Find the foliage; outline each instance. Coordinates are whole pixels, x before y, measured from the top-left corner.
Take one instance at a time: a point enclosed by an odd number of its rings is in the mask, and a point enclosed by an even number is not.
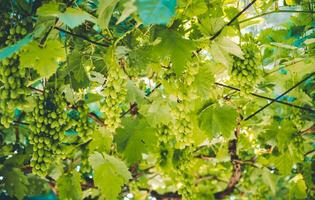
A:
[[[315,67],[315,3],[307,0],[270,0],[262,1],[228,0],[77,0],[73,1],[57,0],[0,0],[0,113],[0,199],[48,199],[53,198],[74,200],[81,199],[165,199],[315,199],[315,145],[314,141],[315,125]]]

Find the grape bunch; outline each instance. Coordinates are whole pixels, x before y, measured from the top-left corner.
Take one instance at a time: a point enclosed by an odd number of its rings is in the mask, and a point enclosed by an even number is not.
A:
[[[14,112],[15,108],[19,107],[25,103],[25,97],[30,95],[31,91],[27,86],[28,81],[30,78],[30,70],[23,68],[19,68],[19,60],[16,54],[11,57],[3,59],[0,63],[0,79],[2,86],[0,89],[1,111],[2,109],[1,123],[4,127],[8,128],[13,120]]]
[[[194,159],[193,161],[192,156],[194,148],[192,146],[188,146],[183,149],[177,149],[174,151],[173,160],[174,173],[175,181],[182,184],[181,185],[178,191],[181,196],[182,194],[183,199],[193,199],[194,178],[190,172],[190,171],[193,167],[194,163]]]
[[[30,18],[25,17],[18,15],[17,16],[14,12],[13,14],[4,13],[0,16],[2,20],[0,28],[0,47],[8,46],[13,44],[17,41],[24,37],[32,27],[32,23]]]
[[[105,112],[105,122],[109,131],[111,132],[115,132],[115,130],[119,127],[121,122],[120,115],[122,111],[120,105],[123,101],[124,102],[127,91],[126,89],[127,79],[126,75],[125,74],[122,69],[118,66],[114,66],[114,67],[109,68],[106,84],[103,93],[105,97],[105,99],[101,109],[101,111]]]
[[[14,109],[22,105],[25,101],[25,97],[30,94],[30,90],[27,87],[27,83],[30,76],[28,69],[23,68],[19,68],[19,58],[17,54],[15,54],[10,57],[8,57],[0,61],[0,81],[2,84],[0,87],[1,114],[0,119],[1,124],[6,128],[8,128],[13,120],[14,116]],[[0,27],[0,49],[15,43],[22,38],[32,27],[31,19],[14,13],[8,13],[2,12],[0,16],[2,20]]]
[[[259,67],[261,63],[260,53],[258,48],[256,44],[252,42],[250,42],[243,45],[242,49],[244,53],[244,59],[242,59],[238,57],[234,57],[234,60],[231,72],[232,81],[242,90],[240,91],[246,94],[250,93],[253,89],[263,74],[263,71]]]
[[[64,132],[70,128],[71,128],[71,124],[67,115],[66,108],[67,105],[63,96],[59,94],[56,94],[54,90],[45,90],[43,95],[37,97],[36,101],[36,105],[33,111],[29,117],[31,133],[29,136],[30,143],[33,145],[33,152],[31,162],[30,164],[33,169],[33,172],[41,176],[45,176],[50,165],[53,160],[62,154],[62,142],[64,138]]]
[[[176,104],[176,105],[173,110],[173,114],[175,118],[175,121],[172,127],[172,133],[175,135],[176,139],[176,144],[178,148],[182,148],[191,144],[192,144],[192,141],[189,136],[190,136],[193,130],[193,125],[190,113],[190,107],[188,103],[189,102],[183,101],[181,102]]]
[[[167,125],[163,124],[159,124],[157,127],[157,132],[160,144],[161,143],[167,143],[175,139],[171,133],[171,128],[170,130],[171,124]]]
[[[81,138],[86,139],[91,135],[94,128],[92,123],[89,122],[89,116],[88,118],[89,113],[89,109],[87,105],[82,102],[79,102],[77,107],[78,115],[76,118],[77,119],[72,120],[72,125],[74,128],[74,129],[78,134]]]

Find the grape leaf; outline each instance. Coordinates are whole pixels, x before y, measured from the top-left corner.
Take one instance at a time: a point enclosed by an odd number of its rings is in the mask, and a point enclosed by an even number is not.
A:
[[[59,8],[61,5],[65,5],[58,3],[50,2],[46,4],[45,4],[38,9],[37,11],[37,15],[44,17],[54,17],[59,18],[59,20],[71,28],[74,28],[82,24],[86,21],[95,22],[96,21],[94,17],[88,13],[82,10],[74,8],[69,7],[63,12],[60,11]]]
[[[60,12],[59,11],[59,7],[64,4],[61,4],[53,2],[49,2],[49,3],[44,4],[40,7],[38,8],[36,13],[38,16],[49,17],[58,17]]]
[[[195,80],[193,81],[192,86],[197,93],[198,95],[201,99],[205,99],[209,98],[210,90],[211,92],[214,81],[214,78],[211,70],[209,66],[207,65],[202,65],[199,70],[198,74],[195,75]]]
[[[182,38],[178,33],[172,31],[164,30],[157,35],[162,38],[161,39],[160,43],[155,46],[154,45],[153,52],[152,53],[158,57],[163,57],[161,58],[169,57],[171,57],[170,58],[172,62],[172,67],[177,75],[180,75],[184,70],[187,63],[191,58],[191,54],[195,47],[195,45],[193,41]]]
[[[276,178],[274,174],[270,173],[270,171],[265,168],[263,168],[262,171],[262,180],[263,180],[265,184],[269,186],[271,190],[274,195],[276,194]]]
[[[94,22],[96,21],[94,17],[88,13],[82,10],[77,9],[68,7],[65,12],[59,14],[59,20],[71,28],[74,28],[82,24],[86,21]]]
[[[213,137],[217,134],[222,134],[225,138],[230,139],[234,138],[234,129],[236,126],[237,113],[235,109],[231,107],[226,105],[222,106],[222,107],[217,104],[213,104],[203,109],[199,114],[199,122],[200,126],[204,131],[208,132],[209,135]]]
[[[123,184],[127,183],[130,178],[131,180],[131,175],[126,166],[122,161],[114,157],[107,155],[103,155],[100,153],[95,152],[94,154],[90,155],[89,160],[91,164],[94,171],[94,181],[96,186],[100,189],[102,197],[106,199],[116,199],[120,191]]]
[[[116,6],[119,1],[120,0],[101,0],[103,1],[99,1],[99,3],[97,11],[98,17],[97,22],[99,26],[103,29],[105,29],[107,28],[111,18],[113,12]]]
[[[298,174],[290,180],[290,190],[289,195],[290,199],[303,199],[307,198],[307,187],[303,178],[303,176],[302,174]]]
[[[231,54],[241,58],[243,58],[243,53],[239,46],[237,45],[232,41],[224,37],[220,37],[214,41],[213,40],[208,48],[207,48],[212,57],[216,62],[224,64],[225,66],[229,66],[232,62],[232,58],[231,57],[229,54]]]
[[[117,21],[116,24],[118,24],[125,20],[128,16],[137,11],[137,7],[135,5],[135,0],[130,0],[128,1],[123,4],[124,8],[121,14],[121,15]]]
[[[46,44],[44,47],[40,47],[36,42],[32,42],[25,46],[20,54],[20,65],[25,68],[29,67],[33,68],[39,73],[41,77],[45,77],[48,78],[57,71],[58,63],[65,60],[65,51],[62,44],[56,40],[48,40],[47,42],[46,40]]]
[[[188,17],[192,17],[197,16],[203,14],[208,11],[208,8],[206,2],[203,0],[199,0],[197,1],[191,1],[187,8],[186,7],[185,13]]]
[[[27,178],[21,170],[17,168],[4,168],[0,169],[0,174],[3,178],[4,186],[4,188],[10,197],[15,197],[19,200],[22,200],[28,193],[28,189],[29,183]]]
[[[111,134],[108,133],[104,127],[99,127],[98,129],[94,131],[93,135],[93,139],[92,140],[89,144],[88,146],[90,151],[92,152],[96,151],[101,152],[108,152],[110,149],[112,142],[113,139]]]
[[[138,88],[133,81],[129,80],[128,80],[126,88],[127,88],[126,102],[131,103],[137,102],[138,103],[143,103],[144,99],[145,99],[145,95],[143,91]]]
[[[66,69],[68,73],[69,74],[70,74],[71,83],[71,87],[76,91],[77,91],[81,88],[85,88],[88,87],[90,82],[83,62],[82,61],[82,56],[80,52],[76,50],[69,55],[67,68]]]
[[[167,24],[170,20],[175,14],[176,8],[176,0],[136,0],[136,4],[139,14],[140,17],[144,25],[157,24]]]
[[[160,99],[154,99],[153,103],[141,106],[140,110],[139,111],[142,115],[146,117],[147,120],[151,122],[153,126],[160,124],[167,124],[173,121],[173,118],[171,114],[171,109],[168,101],[164,99],[158,98]]]
[[[78,172],[74,171],[70,174],[70,173],[63,174],[62,177],[61,175],[57,181],[58,195],[60,199],[70,200],[75,199],[82,199],[82,192],[80,182],[80,175]]]
[[[125,157],[130,164],[133,164],[138,161],[142,158],[142,154],[148,152],[149,149],[154,147],[155,142],[156,143],[157,139],[155,134],[155,130],[149,126],[149,125],[145,120],[141,119],[134,119],[128,118],[124,120],[124,128],[117,129],[117,133],[115,136],[114,141],[117,143],[118,151],[122,152]]]
[[[244,54],[239,46],[231,40],[225,37],[220,37],[217,41],[217,43],[223,51],[227,52],[228,53],[236,56],[242,59],[244,59],[243,54],[244,56]]]

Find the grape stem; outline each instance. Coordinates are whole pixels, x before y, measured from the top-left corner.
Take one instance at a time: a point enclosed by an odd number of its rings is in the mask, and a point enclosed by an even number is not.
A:
[[[271,102],[262,107],[252,114],[246,118],[245,119],[244,121],[246,121],[250,119],[255,116],[266,108],[270,106],[272,104],[277,101],[282,97],[294,89],[305,81],[312,77],[314,74],[315,76],[315,72],[312,73],[308,76],[304,78],[304,79],[297,83],[286,91],[280,95],[275,99],[271,100]]]
[[[238,18],[239,17],[248,9],[258,0],[254,0],[252,1],[244,8],[236,15],[226,24],[218,31],[210,38],[211,41],[218,37],[221,33],[225,27],[229,26],[235,22]]]
[[[250,95],[260,98],[272,101],[292,107],[296,108],[310,112],[311,112],[315,113],[315,110],[309,108],[303,107],[296,105],[286,102],[275,99],[268,97],[263,96],[255,93],[250,93]],[[240,89],[239,88],[235,88],[235,87],[216,82],[215,84],[219,86],[225,87],[236,91],[240,91]]]
[[[90,43],[104,47],[108,47],[111,45],[108,43],[102,43],[92,40],[85,36],[74,33],[66,30],[56,26],[55,25],[54,29],[58,30],[66,34],[68,34],[81,39],[89,42]]]

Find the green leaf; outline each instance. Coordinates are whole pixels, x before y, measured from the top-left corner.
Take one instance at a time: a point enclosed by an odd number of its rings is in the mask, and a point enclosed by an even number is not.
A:
[[[146,117],[147,121],[150,121],[153,126],[155,126],[159,124],[167,124],[174,120],[171,114],[171,109],[168,101],[164,99],[158,98],[160,99],[154,99],[152,103],[153,104],[142,105],[139,111],[140,113]]]
[[[124,8],[121,14],[121,15],[117,21],[116,24],[118,24],[125,20],[125,19],[133,13],[137,11],[137,7],[135,5],[135,0],[130,0],[128,1],[123,4]]]
[[[82,193],[80,181],[80,175],[78,172],[74,171],[73,172],[64,174],[62,176],[61,175],[57,181],[58,195],[60,199],[69,200],[78,199],[82,199]]]
[[[54,2],[50,2],[48,3],[47,3],[38,8],[36,13],[38,16],[47,17],[58,17],[60,12],[59,9],[60,6],[65,4],[56,3]]]
[[[106,29],[108,26],[113,12],[116,6],[119,1],[120,0],[101,0],[103,1],[99,1],[99,3],[97,11],[98,17],[97,22],[99,26],[103,29]]]
[[[68,64],[66,69],[69,75],[70,75],[71,82],[71,87],[76,91],[80,90],[79,89],[88,87],[90,83],[89,78],[86,71],[84,63],[82,60],[82,55],[78,50],[74,50],[68,58]]]
[[[210,17],[205,17],[200,19],[199,29],[203,35],[208,37],[209,35],[213,35],[221,29],[225,24],[224,20],[223,19],[219,17],[220,18]]]
[[[217,42],[217,43],[223,51],[225,51],[230,54],[234,55],[242,59],[244,59],[243,54],[244,56],[244,54],[239,46],[235,43],[229,39],[225,37],[220,37]]]
[[[234,138],[234,130],[236,127],[236,120],[238,115],[235,109],[229,106],[223,105],[225,106],[220,106],[217,104],[213,104],[203,109],[199,114],[199,122],[200,126],[204,131],[208,132],[209,135],[213,137],[218,134],[222,134],[225,138],[230,139]]]
[[[131,103],[137,102],[138,103],[143,103],[145,99],[145,95],[144,91],[140,90],[133,81],[129,80],[128,80],[126,88],[127,88],[126,102]]]
[[[228,67],[232,61],[232,60],[228,54],[222,49],[220,47],[218,43],[214,41],[213,41],[207,50],[208,50],[212,57],[214,61],[218,63],[222,63],[224,65]]]
[[[0,169],[0,173],[2,177],[3,175],[4,188],[8,195],[12,197],[16,197],[18,200],[22,200],[28,193],[28,191],[29,183],[27,178],[21,170],[17,168],[12,168],[8,169],[6,168],[2,168],[4,169]]]
[[[187,7],[185,10],[185,14],[189,17],[192,17],[197,16],[203,14],[208,11],[208,8],[206,2],[203,0],[200,0],[196,1],[191,1],[191,2]]]
[[[176,0],[136,0],[136,4],[139,14],[140,17],[144,25],[157,24],[167,24],[170,20],[175,14],[176,8]]]
[[[49,3],[42,5],[37,11],[37,15],[44,17],[54,17],[59,18],[59,20],[68,26],[72,29],[82,24],[86,21],[89,21],[95,23],[95,21],[96,21],[94,17],[88,13],[82,10],[70,7],[69,7],[63,12],[60,11],[60,7],[65,4],[50,2]]]
[[[157,138],[155,134],[155,130],[152,128],[150,126],[145,120],[141,119],[134,119],[128,118],[123,121],[124,127],[117,130],[117,134],[115,136],[114,141],[117,143],[118,151],[122,152],[125,158],[127,159],[128,163],[133,164],[142,159],[142,153],[146,153],[156,144]]]
[[[116,199],[121,190],[121,187],[131,179],[131,175],[126,166],[122,161],[114,157],[107,155],[103,155],[96,152],[89,157],[89,161],[91,164],[94,171],[94,182],[96,186],[100,189],[102,198],[109,199]]]
[[[289,196],[293,199],[306,199],[307,197],[307,187],[303,178],[303,176],[302,174],[298,174],[290,180],[290,191]]]
[[[216,154],[216,159],[220,162],[226,162],[230,161],[230,155],[228,149],[229,149],[228,146],[228,142],[225,142],[221,144],[217,153]]]
[[[211,42],[210,46],[207,48],[212,57],[216,62],[224,64],[226,66],[230,66],[231,62],[232,64],[232,59],[230,55],[228,54],[231,54],[238,57],[243,58],[243,53],[240,47],[237,45],[232,41],[226,38],[222,37],[219,38]]]
[[[270,173],[270,171],[268,169],[264,168],[262,170],[262,179],[266,185],[270,187],[271,190],[274,195],[276,194],[276,178],[274,174]]]
[[[106,128],[103,127],[99,127],[98,129],[94,131],[93,135],[93,139],[92,140],[89,144],[88,146],[90,151],[92,152],[96,151],[101,152],[107,152],[110,150],[113,138],[111,134],[106,131]]]
[[[33,68],[39,73],[41,77],[45,77],[48,78],[57,71],[58,63],[65,60],[65,49],[64,49],[62,44],[56,40],[48,40],[47,42],[46,40],[46,44],[44,47],[40,47],[36,42],[32,42],[27,45],[28,46],[23,47],[23,50],[25,50],[20,53],[20,66],[27,68],[28,67]]]
[[[161,37],[161,42],[154,47],[152,53],[158,57],[166,58],[164,57],[170,57],[170,58],[172,62],[172,67],[177,75],[180,75],[184,70],[187,63],[191,58],[193,54],[191,54],[195,47],[195,45],[193,41],[182,38],[178,33],[172,31],[164,30],[160,32],[158,36]]]
[[[202,65],[199,70],[198,74],[195,75],[195,78],[193,84],[192,82],[192,87],[193,87],[195,91],[197,91],[198,96],[202,99],[208,99],[210,94],[211,90],[213,90],[213,84],[215,80],[209,65]]]
[[[64,13],[60,13],[59,16],[59,20],[68,26],[72,29],[82,24],[86,21],[94,22],[95,23],[96,21],[94,17],[88,13],[84,11],[77,9],[69,7],[68,7]]]

